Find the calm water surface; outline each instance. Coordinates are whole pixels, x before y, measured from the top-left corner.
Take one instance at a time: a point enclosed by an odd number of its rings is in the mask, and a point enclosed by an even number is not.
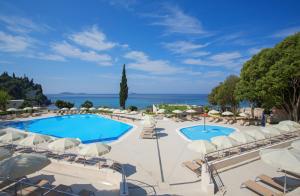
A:
[[[143,109],[154,104],[161,104],[165,103],[172,104],[179,104],[202,105],[207,105],[208,103],[207,98],[207,94],[130,94],[127,101],[127,106],[133,105],[139,107],[137,108]],[[119,108],[119,94],[95,94],[79,95],[55,94],[49,94],[48,97],[53,102],[59,99],[67,101],[74,103],[76,107],[80,107],[80,106],[85,100],[89,100],[93,102],[95,107],[106,106],[115,108]]]

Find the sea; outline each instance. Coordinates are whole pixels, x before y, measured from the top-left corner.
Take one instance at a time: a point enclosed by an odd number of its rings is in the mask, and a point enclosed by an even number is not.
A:
[[[140,109],[144,109],[155,104],[178,104],[201,105],[208,105],[208,94],[129,94],[127,99],[126,106],[132,106],[130,105],[136,106]],[[93,102],[94,107],[101,107],[105,106],[113,108],[119,108],[119,94],[48,94],[47,96],[53,103],[57,100],[61,100],[68,101],[74,103],[76,107],[80,107],[83,102],[87,100]],[[55,106],[51,104],[50,108],[55,108]]]

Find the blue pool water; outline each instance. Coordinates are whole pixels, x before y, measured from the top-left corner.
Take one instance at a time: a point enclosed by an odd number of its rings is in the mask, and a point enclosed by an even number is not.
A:
[[[196,126],[183,128],[179,131],[190,140],[206,140],[211,141],[209,140],[213,137],[219,136],[228,135],[234,131],[235,131],[235,129],[226,127],[218,126],[206,125],[204,130],[204,125],[198,125]]]
[[[116,140],[132,128],[130,125],[120,122],[109,119],[99,116],[91,114],[78,114],[76,115],[69,115],[53,117],[34,120],[14,123],[10,125],[12,127],[36,133],[48,135],[61,138],[66,138],[64,137],[73,138],[79,138],[82,143],[107,142]]]

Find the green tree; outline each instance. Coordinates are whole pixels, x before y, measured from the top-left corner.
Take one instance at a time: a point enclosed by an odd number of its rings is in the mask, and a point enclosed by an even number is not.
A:
[[[0,75],[0,89],[4,90],[10,95],[12,99],[23,99],[29,102],[33,105],[47,105],[51,104],[51,102],[43,93],[42,86],[33,82],[33,79],[29,79],[27,76],[19,77],[18,77],[13,73],[11,77],[7,72],[5,72]]]
[[[234,92],[236,88],[236,86],[239,80],[239,77],[234,75],[229,75],[231,76],[227,77],[225,81],[212,89],[211,93],[209,94],[208,99],[209,103],[213,105],[217,105],[220,106],[220,107],[223,112],[226,108],[226,107],[230,107],[233,113],[236,113],[239,105],[239,101],[236,98]]]
[[[291,120],[299,121],[300,113],[300,33],[295,33],[297,34],[288,37],[273,48],[263,50],[246,63],[245,64],[241,72],[241,79],[236,90],[237,97],[242,100],[246,100],[253,103],[259,104],[266,109],[269,109],[275,106],[276,107],[284,109],[288,113]]]
[[[87,100],[80,106],[82,107],[89,108],[93,107],[93,103],[91,101]]]
[[[0,90],[0,108],[3,112],[4,111],[6,110],[6,106],[7,106],[9,99],[10,101],[10,97],[9,95],[6,91]]]
[[[125,64],[123,66],[122,77],[120,85],[119,99],[120,107],[123,107],[121,108],[125,109],[126,103],[126,101],[128,97],[128,92],[127,79],[126,75]]]
[[[63,108],[70,108],[74,107],[74,103],[69,102],[61,100],[57,100],[55,103],[55,106],[60,109]]]
[[[215,106],[219,105],[222,110],[226,109],[225,108],[226,103],[221,99],[220,94],[219,96],[223,83],[219,83],[219,85],[213,88],[211,92],[208,96],[208,100],[211,105]]]

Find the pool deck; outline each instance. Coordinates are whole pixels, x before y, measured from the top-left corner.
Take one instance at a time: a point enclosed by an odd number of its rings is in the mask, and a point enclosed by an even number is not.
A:
[[[189,141],[185,139],[179,134],[178,130],[183,127],[194,126],[199,124],[203,124],[203,120],[195,121],[176,122],[169,120],[159,120],[157,124],[157,131],[159,139],[146,140],[139,137],[142,129],[141,121],[129,122],[136,127],[127,133],[116,142],[111,143],[112,149],[110,153],[103,156],[118,161],[124,164],[129,188],[130,195],[162,195],[166,194],[173,195],[206,195],[201,190],[201,179],[189,170],[182,166],[182,162],[199,158],[197,154],[187,148]],[[227,189],[226,195],[254,195],[254,193],[246,189],[240,189],[241,183],[249,179],[255,180],[254,177],[262,173],[272,176],[281,176],[283,175],[259,160],[221,173],[220,175]],[[214,123],[210,125],[228,126],[243,131],[250,129],[252,126],[245,127],[237,125],[225,125],[222,123]],[[297,195],[296,192],[300,192],[299,188],[287,195]],[[74,171],[77,169],[74,166]]]

